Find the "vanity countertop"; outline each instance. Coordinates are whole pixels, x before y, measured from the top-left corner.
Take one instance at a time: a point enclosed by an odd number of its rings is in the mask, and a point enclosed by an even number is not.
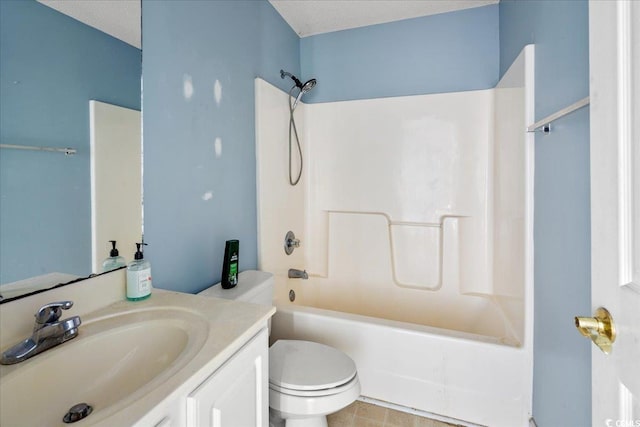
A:
[[[56,357],[56,352],[66,352],[64,358],[57,357],[81,368],[85,364],[93,364],[92,360],[74,360],[74,346],[85,340],[92,339],[99,334],[109,333],[113,330],[125,330],[130,326],[134,328],[145,322],[157,322],[160,327],[173,319],[190,331],[187,339],[182,337],[184,349],[179,357],[168,364],[160,381],[154,379],[129,395],[113,397],[109,405],[102,407],[98,404],[92,415],[76,424],[105,426],[122,425],[141,425],[152,422],[163,402],[173,401],[195,389],[205,378],[217,369],[255,335],[267,325],[267,321],[275,312],[275,308],[266,306],[155,289],[150,299],[134,302],[121,300],[82,315],[82,323],[78,337],[15,365],[0,366],[0,378],[5,384],[46,362],[48,358]],[[0,397],[0,412],[12,411],[22,400],[8,401],[3,393]],[[33,395],[23,399],[30,402],[32,412],[37,406],[37,402],[33,402]],[[51,384],[51,389],[60,392],[57,384]],[[95,372],[96,377],[108,374],[107,372]],[[98,338],[93,345],[99,346],[101,342]],[[40,386],[48,379],[42,378]],[[161,328],[158,337],[162,336]]]

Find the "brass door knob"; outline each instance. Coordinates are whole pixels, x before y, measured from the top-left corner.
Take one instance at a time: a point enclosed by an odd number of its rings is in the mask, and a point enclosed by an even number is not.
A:
[[[614,322],[610,313],[603,307],[599,307],[596,311],[594,317],[575,317],[575,326],[582,335],[589,338],[606,354],[610,354],[612,349],[612,345],[615,341],[616,337],[616,331]]]

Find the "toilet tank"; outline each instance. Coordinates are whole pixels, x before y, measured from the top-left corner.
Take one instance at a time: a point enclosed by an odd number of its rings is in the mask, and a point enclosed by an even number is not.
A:
[[[248,270],[239,273],[238,278],[238,284],[234,287],[230,289],[223,289],[219,283],[198,293],[198,295],[241,301],[265,305],[272,306],[273,297],[274,279],[272,274],[267,272],[252,270]]]

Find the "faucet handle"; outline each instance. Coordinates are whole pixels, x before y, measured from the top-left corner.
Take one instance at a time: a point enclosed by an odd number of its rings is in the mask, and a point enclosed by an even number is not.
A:
[[[300,240],[296,238],[294,233],[292,232],[294,231],[288,231],[285,237],[284,248],[286,254],[289,255],[295,250],[293,249],[300,247]]]
[[[41,307],[35,315],[36,321],[36,328],[41,325],[52,323],[59,320],[62,314],[62,310],[67,310],[73,306],[73,301],[61,301],[47,304]]]

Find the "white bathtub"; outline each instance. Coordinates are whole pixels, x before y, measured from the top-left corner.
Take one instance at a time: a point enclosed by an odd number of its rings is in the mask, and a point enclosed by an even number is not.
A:
[[[528,354],[522,347],[504,344],[504,337],[487,335],[336,311],[304,305],[306,299],[312,304],[323,299],[314,297],[313,290],[319,286],[315,279],[294,281],[276,277],[276,314],[272,321],[271,339],[305,339],[330,345],[345,352],[355,360],[361,382],[363,396],[472,423],[495,427],[511,427],[528,425],[530,402],[530,378]],[[290,287],[298,289],[295,303],[289,302]],[[486,306],[478,305],[478,320],[487,315]],[[354,301],[353,307],[363,306],[362,301]],[[496,324],[493,333],[501,330]]]

